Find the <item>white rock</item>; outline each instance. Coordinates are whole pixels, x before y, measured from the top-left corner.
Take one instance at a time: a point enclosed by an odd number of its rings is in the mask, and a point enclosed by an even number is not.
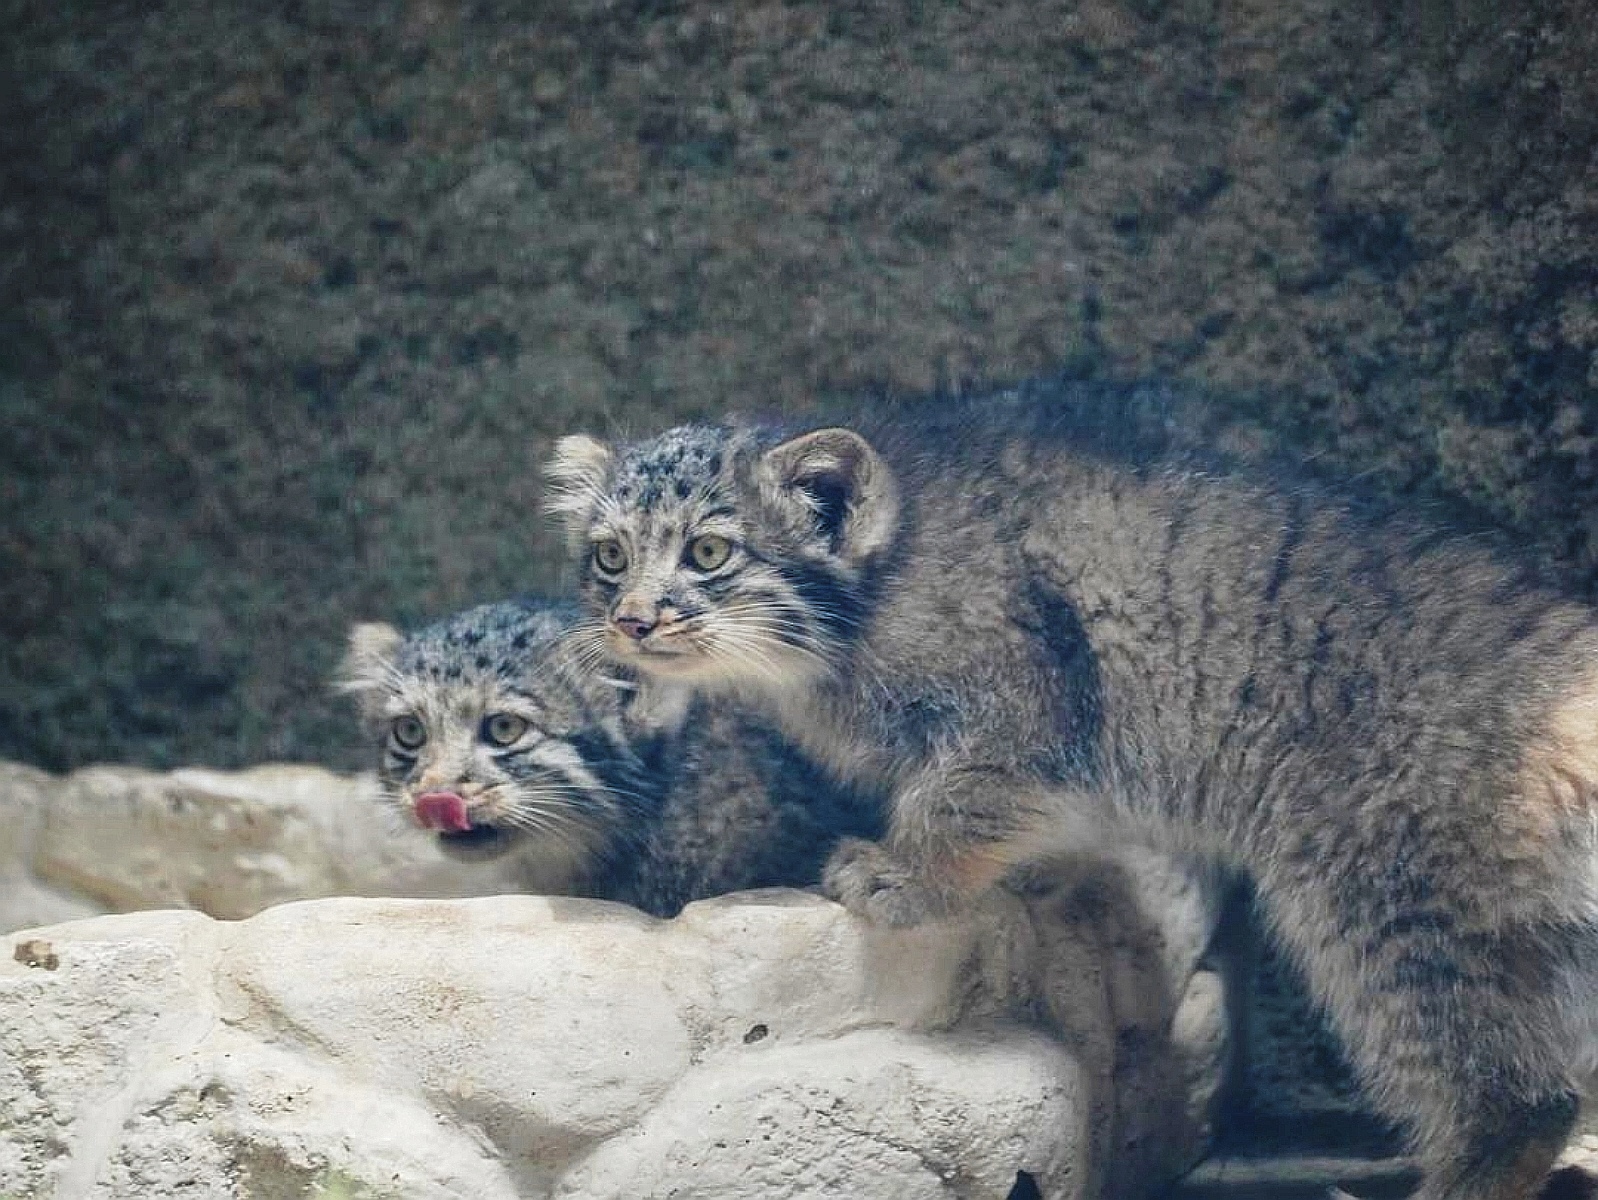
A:
[[[343,777],[312,766],[270,765],[234,772],[188,769],[165,774],[124,767],[90,767],[59,778],[25,768],[0,763],[0,817],[7,819],[0,845],[0,927],[11,929],[105,911],[187,906],[224,918],[241,918],[287,900],[351,894],[466,896],[542,888],[559,891],[564,879],[528,880],[515,863],[466,865],[445,858],[431,839],[406,829],[375,799],[375,783],[369,776]]]
[[[1578,1124],[1565,1150],[1559,1160],[1559,1166],[1574,1166],[1598,1178],[1598,1076],[1583,1079],[1584,1105]]]
[[[237,924],[177,911],[101,917],[10,936],[39,967],[4,956],[0,969],[0,1194],[21,1198],[339,1194],[490,1200],[560,1196],[1003,1198],[1024,1170],[1050,1198],[1126,1196],[1159,1180],[1125,1175],[1114,1161],[1117,1100],[1074,1048],[1007,1015],[1044,983],[1038,938],[1019,901],[997,898],[965,922],[898,933],[865,927],[814,895],[755,893],[691,906],[676,922],[655,921],[613,904],[521,896],[449,901],[336,899],[284,905]],[[1101,1006],[1073,1015],[1077,1044],[1114,1044]]]
[[[104,907],[91,902],[70,891],[55,889],[40,883],[27,874],[16,870],[0,870],[0,933],[84,918],[105,912]]]
[[[80,916],[89,908],[196,907],[239,924],[174,913],[81,922],[34,934],[57,947],[58,966],[0,965],[0,1196],[211,1196],[361,1192],[408,1197],[654,1194],[664,1178],[683,1196],[1004,1196],[1024,1169],[1052,1196],[1130,1196],[1192,1163],[1227,1054],[1220,987],[1197,966],[1217,911],[1213,881],[1134,850],[1119,862],[1068,861],[1037,872],[1019,896],[995,894],[964,923],[899,932],[865,928],[813,895],[778,891],[695,905],[667,924],[616,906],[515,896],[480,904],[329,902],[262,908],[286,900],[349,893],[434,896],[561,888],[565,881],[520,878],[517,865],[457,865],[376,802],[371,780],[282,765],[235,772],[95,768],[60,777],[0,763],[0,918],[13,927]]]
[[[32,853],[34,842],[56,778],[36,768],[16,763],[0,762],[0,865],[25,862]]]
[[[19,764],[0,762],[0,931],[54,923],[91,915],[104,909],[69,890],[53,887],[35,878],[31,871],[36,845],[45,814],[60,786],[57,778],[39,770]]]
[[[962,1038],[908,1033],[895,1029],[860,1029],[835,1038],[750,1048],[736,1068],[693,1072],[638,1127],[604,1145],[563,1179],[556,1194],[564,1198],[651,1195],[662,1180],[681,1181],[679,1195],[726,1200],[768,1196],[911,1198],[1008,1195],[1020,1168],[1055,1185],[1049,1196],[1081,1197],[1085,1180],[1074,1159],[1089,1142],[1082,1075],[1057,1043],[1013,1029]]]

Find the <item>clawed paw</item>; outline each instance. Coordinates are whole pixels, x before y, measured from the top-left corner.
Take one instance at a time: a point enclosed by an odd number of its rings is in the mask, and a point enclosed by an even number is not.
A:
[[[948,891],[931,887],[921,881],[910,867],[879,843],[853,838],[842,841],[832,855],[823,874],[823,892],[858,915],[875,923],[898,927],[912,926],[949,915],[952,905]]]

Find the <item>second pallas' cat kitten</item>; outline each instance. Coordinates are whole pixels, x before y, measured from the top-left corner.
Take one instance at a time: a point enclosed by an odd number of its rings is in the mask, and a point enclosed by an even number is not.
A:
[[[1276,931],[1301,961],[1380,1107],[1409,1126],[1424,1170],[1424,1200],[1501,1200],[1533,1194],[1568,1134],[1579,1106],[1575,1079],[1598,1035],[1598,626],[1593,611],[1538,584],[1524,566],[1475,542],[1374,513],[1318,489],[1146,460],[1116,435],[1115,396],[1045,387],[969,403],[927,404],[795,435],[750,426],[688,426],[614,450],[581,434],[562,440],[551,467],[554,499],[582,553],[592,638],[613,661],[650,676],[758,699],[787,732],[840,775],[892,794],[886,840],[848,842],[827,868],[830,892],[871,919],[908,924],[945,912],[1017,863],[1065,846],[1131,834],[1248,869]]]
[[[381,795],[414,826],[434,832],[446,853],[472,861],[516,854],[529,887],[621,901],[664,917],[691,901],[750,887],[812,885],[840,835],[880,830],[877,807],[831,782],[780,739],[769,722],[701,697],[683,705],[646,706],[623,671],[596,672],[574,660],[564,640],[578,617],[571,604],[526,600],[478,606],[406,634],[386,624],[356,625],[342,670],[341,689],[355,696],[375,742]]]

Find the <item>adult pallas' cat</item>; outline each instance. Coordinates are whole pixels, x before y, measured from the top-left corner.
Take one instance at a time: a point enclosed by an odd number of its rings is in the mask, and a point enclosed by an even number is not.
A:
[[[1114,398],[1045,387],[976,400],[908,406],[804,433],[741,425],[687,426],[617,449],[580,434],[562,440],[551,467],[555,500],[581,550],[593,646],[644,677],[741,694],[837,774],[892,795],[887,837],[844,844],[826,870],[831,893],[865,916],[897,925],[941,914],[1018,863],[1067,845],[1132,836],[1248,869],[1277,932],[1301,961],[1379,1106],[1408,1125],[1422,1163],[1424,1200],[1501,1200],[1533,1194],[1567,1136],[1579,1107],[1575,1081],[1598,1037],[1598,620],[1506,553],[1308,486],[1151,458],[1118,437]]]

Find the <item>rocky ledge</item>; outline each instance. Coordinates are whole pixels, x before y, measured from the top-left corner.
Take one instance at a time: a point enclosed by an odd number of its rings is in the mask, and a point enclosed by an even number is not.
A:
[[[1169,1179],[1194,1150],[1175,1091],[1159,1096],[1156,1074],[1105,1057],[1119,1037],[1137,1036],[1108,1004],[1108,974],[1079,956],[1051,994],[1055,1008],[1072,1001],[1070,1040],[1014,1019],[1016,995],[1047,975],[1037,931],[1020,901],[1002,897],[966,922],[897,933],[867,928],[827,901],[796,891],[705,901],[664,922],[609,903],[513,895],[463,900],[329,899],[282,905],[236,923],[178,910],[99,917],[11,935],[0,977],[0,1190],[7,1197],[350,1195],[479,1200],[646,1195],[714,1197],[1080,1197],[1135,1194],[1107,1179]],[[1179,1020],[1210,1045],[1194,1009]]]
[[[807,892],[748,893],[693,905],[671,922],[602,902],[507,893],[562,890],[563,881],[519,878],[512,867],[455,864],[384,814],[370,780],[285,764],[234,772],[92,768],[60,776],[0,763],[0,929],[14,930],[0,946],[0,1195],[10,1200],[125,1197],[521,1197],[618,1195],[1129,1198],[1159,1190],[1202,1153],[1228,1057],[1226,990],[1202,957],[1218,911],[1203,883],[1154,856],[1058,864],[957,922],[902,933],[871,928]],[[1403,1178],[1399,1162],[1252,1155],[1208,1162],[1189,1178],[1183,1197],[1321,1196],[1334,1178],[1374,1196]],[[1591,1170],[1598,1139],[1590,1120],[1565,1157]]]
[[[1220,979],[1199,963],[1215,915],[1212,895],[1157,858],[1057,865],[1017,893],[997,893],[965,920],[900,932],[872,928],[808,892],[748,893],[693,905],[671,922],[605,902],[506,893],[562,887],[444,860],[429,841],[389,821],[365,779],[288,765],[231,773],[90,768],[62,777],[0,763],[0,927],[12,929],[0,949],[0,1194],[11,1200],[78,1197],[364,1196],[401,1198],[674,1195],[705,1197],[1133,1197],[1171,1181],[1201,1153],[1227,1046]]]

